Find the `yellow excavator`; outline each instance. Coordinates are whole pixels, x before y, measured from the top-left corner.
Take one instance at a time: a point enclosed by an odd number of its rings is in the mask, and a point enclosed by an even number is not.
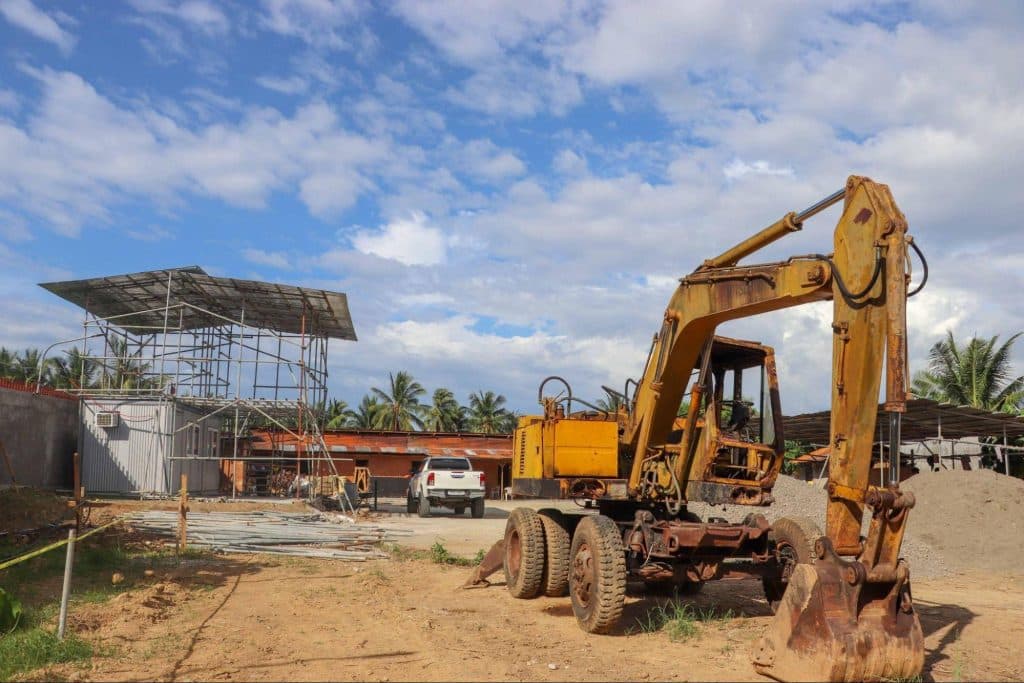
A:
[[[710,580],[760,578],[775,618],[751,655],[756,671],[780,680],[862,680],[909,679],[921,674],[924,656],[923,635],[911,596],[908,564],[899,554],[913,496],[896,485],[872,486],[869,480],[882,373],[892,452],[898,452],[901,419],[907,395],[906,302],[927,280],[927,267],[887,186],[853,175],[843,189],[800,212],[793,212],[683,277],[667,307],[639,381],[627,380],[621,392],[604,387],[622,406],[608,411],[575,397],[564,379],[549,376],[537,392],[543,415],[521,417],[513,439],[512,492],[519,497],[572,497],[582,506],[578,514],[523,507],[511,511],[505,532],[467,582],[467,587],[486,585],[486,577],[503,567],[508,590],[517,598],[569,595],[579,626],[591,634],[613,631],[621,616],[628,579],[656,591],[668,587],[680,594],[693,593]],[[756,510],[773,502],[772,490],[784,459],[783,429],[773,349],[762,344],[715,336],[716,326],[728,321],[827,299],[833,301],[830,450],[825,531],[807,518],[781,518],[772,523]],[[831,255],[808,254],[773,263],[739,266],[739,260],[803,226],[805,221],[841,200],[844,204]],[[686,508],[690,502],[752,506],[753,510],[740,524],[713,517],[703,520]],[[911,293],[911,248],[924,264],[924,279]],[[549,385],[561,388],[555,396],[544,395]],[[862,537],[862,523],[869,512],[870,524]]]

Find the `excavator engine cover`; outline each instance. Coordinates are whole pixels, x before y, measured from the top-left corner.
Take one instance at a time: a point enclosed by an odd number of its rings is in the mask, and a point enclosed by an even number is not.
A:
[[[843,560],[835,554],[828,539],[823,537],[814,544],[818,559],[813,564],[799,564],[794,567],[785,593],[767,633],[756,643],[752,658],[755,670],[780,681],[853,681],[912,680],[921,673],[924,662],[924,639],[919,619],[912,603],[907,565],[901,559],[888,581],[868,581],[868,573],[860,562]]]

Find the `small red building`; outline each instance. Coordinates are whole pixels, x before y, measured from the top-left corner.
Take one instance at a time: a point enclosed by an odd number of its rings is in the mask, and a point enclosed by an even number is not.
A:
[[[369,468],[372,483],[379,495],[385,497],[404,496],[409,476],[425,458],[433,456],[468,457],[474,468],[485,472],[488,497],[497,498],[509,483],[513,439],[509,434],[449,433],[337,430],[325,432],[323,436],[329,455],[338,474],[352,477],[357,466]],[[222,461],[222,481],[224,490],[231,491],[232,482],[238,495],[267,493],[266,480],[276,472],[286,470],[325,475],[334,473],[317,443],[299,448],[298,440],[286,432],[273,430],[252,430],[250,437],[239,443],[237,460],[226,459]],[[233,453],[233,445],[224,444],[223,453]]]

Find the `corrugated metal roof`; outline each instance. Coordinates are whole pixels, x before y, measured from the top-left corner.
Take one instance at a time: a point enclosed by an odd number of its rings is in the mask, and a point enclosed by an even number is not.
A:
[[[293,334],[310,333],[338,339],[357,340],[344,293],[259,281],[211,276],[197,266],[191,266],[70,281],[40,283],[41,287],[126,330],[135,331],[162,329],[165,323],[165,307],[168,301],[172,307],[181,309],[182,330],[221,326],[243,318],[247,325]],[[177,311],[170,322],[177,330]]]
[[[941,426],[941,435],[946,438],[961,438],[975,436],[1002,436],[1004,432],[1010,438],[1024,436],[1024,418],[1006,413],[996,413],[967,406],[957,406],[928,399],[908,400],[902,420],[901,435],[904,442],[924,440],[937,437]],[[830,411],[783,417],[783,433],[787,439],[819,444],[829,442]],[[888,422],[883,405],[879,405],[877,419],[885,435]]]

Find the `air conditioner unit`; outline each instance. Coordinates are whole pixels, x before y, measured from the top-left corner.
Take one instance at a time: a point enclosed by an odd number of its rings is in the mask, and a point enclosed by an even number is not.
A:
[[[112,411],[104,411],[95,413],[95,422],[96,426],[104,428],[116,428],[119,424],[119,413]]]

